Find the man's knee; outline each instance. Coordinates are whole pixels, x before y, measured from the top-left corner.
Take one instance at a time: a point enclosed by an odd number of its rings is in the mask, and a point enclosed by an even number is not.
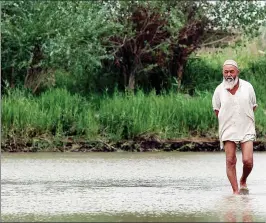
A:
[[[244,166],[252,168],[253,166],[253,159],[251,158],[244,158],[243,160],[243,164]]]
[[[237,162],[237,158],[235,157],[229,157],[227,158],[226,159],[226,163],[228,167],[234,167],[235,166]]]

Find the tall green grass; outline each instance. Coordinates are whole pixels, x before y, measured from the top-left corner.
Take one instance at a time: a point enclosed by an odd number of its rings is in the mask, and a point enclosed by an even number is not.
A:
[[[212,110],[211,101],[212,94],[208,92],[200,93],[193,97],[173,92],[157,96],[154,92],[145,95],[142,91],[138,91],[135,95],[116,92],[113,96],[108,96],[91,100],[87,100],[77,95],[71,95],[64,89],[54,89],[44,93],[38,97],[29,96],[25,96],[23,92],[16,90],[3,97],[2,102],[2,129],[4,132],[3,137],[37,137],[44,134],[54,136],[76,136],[91,140],[102,138],[113,140],[130,139],[142,135],[156,135],[161,138],[179,138],[189,136],[217,137],[218,126],[217,125],[217,120]],[[259,136],[265,135],[266,131],[266,116],[264,109],[259,107],[256,113],[257,129]]]
[[[131,138],[145,134],[155,134],[163,138],[177,138],[190,135],[190,134],[201,135],[215,134],[215,129],[217,128],[217,124],[211,108],[211,96],[209,93],[196,97],[184,97],[184,95],[172,92],[158,96],[153,92],[147,95],[140,91],[135,95],[127,95],[126,97],[122,94],[117,93],[112,97],[102,101],[101,107],[99,111],[100,121],[101,125],[106,127],[105,131],[111,136],[117,138]]]
[[[95,137],[98,132],[98,124],[93,116],[94,114],[89,103],[83,98],[78,95],[71,95],[64,89],[56,89],[50,90],[42,94],[40,97],[26,96],[24,91],[16,89],[10,92],[2,98],[2,126],[3,136],[16,136],[25,137],[38,136],[44,134],[48,134],[57,136],[78,135],[83,135],[89,137]]]

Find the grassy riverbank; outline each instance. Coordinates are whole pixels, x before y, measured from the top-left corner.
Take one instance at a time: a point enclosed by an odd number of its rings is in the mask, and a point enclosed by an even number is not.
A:
[[[144,94],[141,90],[134,95],[130,94],[116,93],[112,96],[96,97],[92,96],[86,99],[78,95],[72,95],[65,89],[54,89],[46,92],[38,97],[33,96],[17,89],[2,99],[2,119],[4,136],[10,135],[24,137],[32,137],[45,134],[51,134],[58,137],[63,136],[82,136],[88,139],[94,140],[98,138],[107,138],[111,140],[131,139],[140,135],[147,134],[151,134],[156,135],[161,138],[178,138],[191,135],[205,136],[207,135],[214,136],[217,128],[217,121],[211,109],[211,93],[206,93],[192,97],[172,92],[158,96],[154,93]]]
[[[213,64],[208,56],[199,60],[191,60],[186,69],[183,93],[177,93],[176,89],[157,95],[153,92],[144,93],[141,89],[134,94],[117,92],[111,95],[101,95],[91,94],[86,97],[70,93],[66,88],[52,88],[36,97],[24,89],[12,89],[2,97],[2,146],[9,141],[31,143],[40,139],[45,139],[55,142],[69,137],[89,142],[116,142],[126,140],[133,140],[137,138],[154,137],[161,140],[197,137],[217,140],[218,127],[216,118],[213,113],[211,103],[212,93],[221,80],[220,61],[224,59],[218,55]],[[264,141],[266,133],[266,77],[265,73],[266,67],[265,57],[246,62],[240,60],[241,68],[241,78],[250,81],[254,87],[256,93],[259,106],[255,114],[256,120],[256,130],[259,139]],[[192,88],[193,88],[193,95],[184,94]]]
[[[66,148],[59,151],[64,150],[68,151],[82,147],[95,148],[99,151],[113,151],[120,146],[122,150],[138,150],[144,140],[149,144],[159,144],[157,145],[148,145],[145,147],[160,149],[173,148],[173,143],[160,142],[169,139],[188,139],[192,137],[204,138],[207,143],[211,138],[213,145],[208,147],[219,147],[217,140],[217,121],[211,109],[211,93],[206,93],[192,97],[172,92],[164,95],[157,96],[153,93],[146,95],[140,91],[135,95],[126,95],[119,93],[112,96],[106,96],[102,98],[95,98],[85,99],[78,95],[71,95],[64,89],[55,89],[46,92],[37,98],[17,90],[13,92],[7,97],[3,98],[2,115],[3,131],[2,140],[2,144],[8,147],[8,143],[11,147],[32,147],[34,151],[54,151],[55,147]],[[256,123],[259,140],[263,139],[265,134],[266,120],[263,108],[261,105],[256,112]],[[117,148],[116,142],[122,142]],[[188,150],[189,146],[184,148]],[[187,142],[186,146],[191,143]],[[21,148],[17,149],[21,152]]]

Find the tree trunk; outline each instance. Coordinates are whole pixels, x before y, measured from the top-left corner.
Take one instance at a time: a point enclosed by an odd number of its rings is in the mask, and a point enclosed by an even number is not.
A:
[[[125,66],[122,66],[122,71],[124,79],[124,87],[126,88],[128,81],[128,77],[127,72]]]
[[[135,72],[131,72],[129,76],[128,90],[133,91],[135,87]]]
[[[136,74],[138,70],[138,68],[139,68],[137,64],[137,60],[135,58],[135,63],[132,65],[133,69],[130,73],[129,76],[128,89],[129,91],[133,91],[135,88],[135,84]]]
[[[13,88],[15,87],[14,80],[14,67],[11,68],[10,82],[10,87]]]
[[[179,91],[181,87],[181,83],[183,75],[183,66],[184,68],[183,64],[179,64],[177,71],[177,75],[178,85],[178,89]]]

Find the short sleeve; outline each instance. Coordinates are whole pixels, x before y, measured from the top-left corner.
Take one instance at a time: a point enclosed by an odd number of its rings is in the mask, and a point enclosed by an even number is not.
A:
[[[221,106],[220,93],[219,95],[219,90],[218,86],[215,90],[215,91],[212,98],[212,104],[213,110],[215,110],[219,111]]]
[[[251,85],[250,87],[250,100],[252,104],[253,108],[258,106],[257,102],[256,101],[256,95],[253,87]]]

